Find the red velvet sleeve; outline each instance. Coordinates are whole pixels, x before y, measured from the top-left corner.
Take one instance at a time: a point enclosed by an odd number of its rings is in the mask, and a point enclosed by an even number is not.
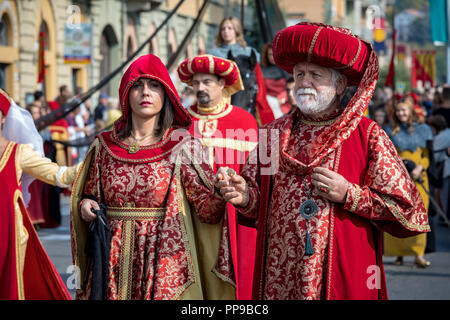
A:
[[[237,207],[238,213],[239,213],[248,218],[257,218],[259,210],[260,194],[260,187],[261,179],[259,163],[258,158],[258,146],[251,151],[244,167],[240,175],[246,180],[249,193],[249,201],[246,207],[242,208]]]
[[[409,175],[387,134],[378,126],[374,126],[369,136],[368,144],[369,156],[369,167],[363,185],[350,184],[344,208],[349,211],[371,220],[384,231],[388,232],[398,237],[408,236],[422,232],[429,231],[427,213],[418,190]]]
[[[225,212],[226,203],[221,196],[215,193],[214,182],[214,173],[204,156],[204,151],[201,145],[195,142],[190,145],[191,148],[184,148],[189,151],[183,152],[180,168],[181,181],[184,187],[188,201],[194,209],[201,222],[212,224],[219,223]]]

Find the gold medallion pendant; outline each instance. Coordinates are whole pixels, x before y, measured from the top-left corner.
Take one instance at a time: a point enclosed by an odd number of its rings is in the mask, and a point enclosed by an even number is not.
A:
[[[127,149],[129,154],[134,154],[138,152],[140,148],[139,144],[136,142],[134,142],[129,145],[128,149]]]

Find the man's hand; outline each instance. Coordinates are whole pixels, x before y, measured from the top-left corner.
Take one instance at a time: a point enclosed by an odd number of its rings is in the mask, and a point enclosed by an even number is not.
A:
[[[349,183],[343,176],[335,172],[322,167],[314,168],[314,172],[311,177],[312,177],[312,183],[314,186],[313,192],[332,202],[341,203],[345,203]]]
[[[423,167],[421,164],[418,164],[411,172],[411,176],[414,181],[418,180],[419,179],[424,168]]]
[[[100,210],[100,208],[97,202],[93,200],[89,199],[86,199],[82,201],[80,212],[81,210],[81,216],[84,221],[89,222],[94,221],[97,217],[97,215],[91,211],[91,207],[95,210]]]
[[[243,207],[247,206],[249,199],[247,184],[244,178],[238,175],[230,176],[228,172],[228,168],[220,167],[216,175],[215,181],[215,185],[218,189],[224,200],[236,206]]]

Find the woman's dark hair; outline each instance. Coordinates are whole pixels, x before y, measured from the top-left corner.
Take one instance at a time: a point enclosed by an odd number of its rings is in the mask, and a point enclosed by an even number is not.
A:
[[[267,67],[271,65],[273,65],[269,62],[268,55],[268,50],[271,49],[272,49],[272,43],[270,42],[268,42],[263,45],[261,57],[261,63],[263,67]]]
[[[160,116],[158,120],[157,128],[155,128],[154,136],[159,139],[163,137],[166,131],[172,126],[174,119],[174,107],[166,92],[164,98],[164,102],[160,112]],[[131,135],[132,121],[131,112],[131,108],[132,107],[128,106],[129,110],[126,125],[117,135],[120,140],[124,140]]]
[[[448,124],[447,123],[445,118],[441,115],[432,115],[428,118],[427,123],[428,125],[435,128],[436,132],[437,133],[441,132],[441,131],[446,129]]]

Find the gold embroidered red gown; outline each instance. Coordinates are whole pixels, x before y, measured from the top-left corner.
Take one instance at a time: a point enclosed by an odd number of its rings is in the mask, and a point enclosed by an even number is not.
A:
[[[127,89],[140,77],[152,77],[164,85],[167,98],[171,99],[175,112],[175,125],[166,133],[161,142],[153,145],[143,146],[134,154],[128,153],[128,145],[122,143],[117,137],[117,131],[127,114],[127,108],[122,110],[123,114],[112,131],[100,134],[85,158],[81,174],[75,183],[72,199],[72,244],[74,263],[81,268],[81,287],[77,294],[77,298],[88,298],[90,289],[90,263],[84,252],[88,224],[81,220],[78,209],[79,200],[86,195],[93,196],[106,205],[111,235],[106,299],[233,299],[235,295],[233,269],[226,233],[221,242],[221,225],[226,203],[214,191],[213,172],[208,163],[202,161],[202,148],[200,142],[193,140],[187,131],[174,129],[190,127],[190,119],[182,107],[167,71],[156,56],[146,55],[135,61],[126,72],[122,81],[120,96],[127,97]],[[122,107],[127,104],[122,101]]]

